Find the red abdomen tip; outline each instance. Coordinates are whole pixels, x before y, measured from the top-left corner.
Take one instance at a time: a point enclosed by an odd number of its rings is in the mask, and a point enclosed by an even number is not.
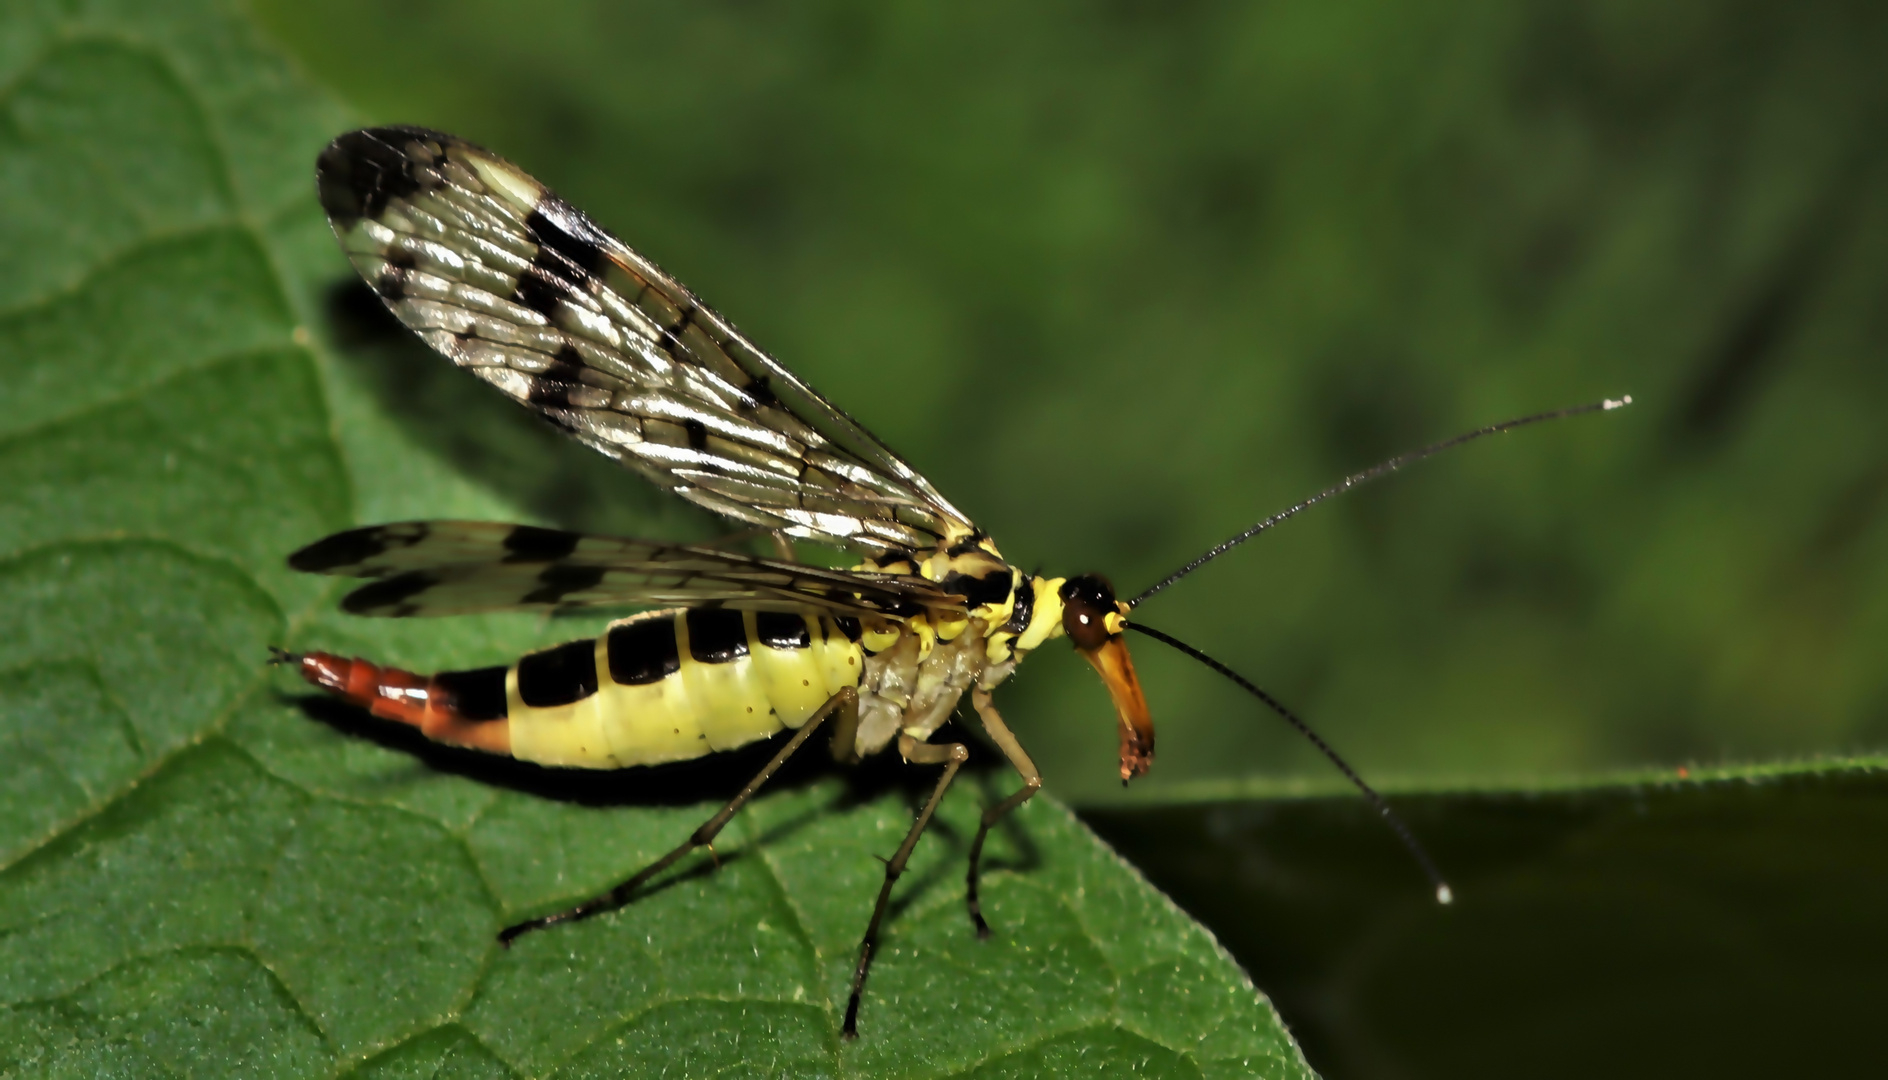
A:
[[[503,754],[510,754],[508,723],[505,719],[470,721],[460,715],[451,698],[432,678],[401,669],[377,665],[362,658],[347,658],[325,652],[313,651],[299,655],[299,671],[306,681],[366,709],[375,716],[412,725],[431,739]]]
[[[301,674],[309,682],[366,708],[376,716],[420,726],[427,710],[430,679],[401,669],[380,666],[359,658],[351,659],[317,651],[303,654],[300,663]]]

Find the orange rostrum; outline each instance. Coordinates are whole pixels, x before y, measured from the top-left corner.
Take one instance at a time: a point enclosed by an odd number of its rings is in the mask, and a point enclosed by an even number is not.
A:
[[[1080,649],[1081,654],[1100,674],[1114,703],[1119,719],[1121,777],[1124,785],[1133,778],[1146,773],[1153,761],[1154,735],[1152,721],[1124,639],[1116,634],[1095,649]]]

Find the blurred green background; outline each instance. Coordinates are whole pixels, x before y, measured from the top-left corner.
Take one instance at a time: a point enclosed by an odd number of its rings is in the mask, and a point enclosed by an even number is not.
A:
[[[338,3],[257,2],[269,32],[367,121],[425,123],[481,142],[516,160],[685,281],[922,469],[1027,569],[1104,572],[1130,594],[1257,518],[1395,452],[1507,416],[1631,392],[1632,409],[1487,441],[1316,509],[1148,603],[1142,615],[1239,669],[1306,716],[1372,780],[1398,793],[1465,898],[1451,913],[1431,909],[1392,839],[1353,801],[1317,754],[1217,677],[1148,641],[1135,646],[1161,735],[1154,773],[1122,795],[1107,698],[1074,656],[1046,648],[998,698],[1050,784],[1232,947],[1331,1077],[1835,1072],[1873,1058],[1860,1032],[1881,977],[1880,778],[1632,787],[1689,775],[1764,776],[1780,763],[1870,763],[1888,741],[1888,440],[1878,419],[1887,400],[1887,9],[1866,2],[1013,5]],[[410,355],[376,378],[439,456],[555,523],[686,538],[718,529]]]
[[[1251,521],[1393,452],[1516,414],[1631,392],[1634,408],[1479,444],[1306,514],[1147,604],[1143,616],[1237,667],[1308,717],[1380,785],[1400,790],[1576,783],[1627,770],[1867,752],[1888,743],[1888,438],[1878,417],[1888,400],[1888,202],[1882,153],[1888,15],[1877,5],[1451,3],[994,5],[360,3],[256,5],[273,36],[369,120],[426,123],[511,156],[673,272],[909,458],[1029,569],[1103,572],[1130,594]],[[1136,646],[1160,727],[1160,759],[1138,795],[1209,778],[1312,791],[1342,787],[1312,751],[1211,674],[1147,641]],[[1047,650],[1005,689],[1008,712],[1063,796],[1087,802],[1116,794],[1111,712],[1085,665]],[[603,501],[649,506],[637,480],[538,497],[547,518],[595,524]],[[496,483],[537,491],[545,476],[487,462]],[[666,510],[643,533],[715,527]],[[559,447],[547,467],[584,469],[581,449]],[[440,444],[476,456],[476,432]]]

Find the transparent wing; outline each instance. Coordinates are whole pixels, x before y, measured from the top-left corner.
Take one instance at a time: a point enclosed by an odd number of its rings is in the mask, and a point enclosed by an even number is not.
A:
[[[531,526],[459,521],[422,521],[366,527],[331,535],[290,555],[289,566],[306,572],[374,579],[345,597],[342,609],[360,615],[400,617],[534,609],[549,610],[601,606],[686,606],[714,602],[738,609],[799,611],[811,606],[838,615],[879,614],[901,619],[922,609],[962,610],[962,598],[944,593],[936,583],[916,576],[860,573],[775,562],[712,549],[586,535]]]
[[[699,505],[744,522],[862,551],[927,550],[974,529],[924,478],[853,420],[760,350],[675,280],[508,162],[462,140],[422,129],[389,126],[339,136],[320,156],[317,169],[320,199],[351,261],[399,319],[438,351],[539,412],[580,440]]]

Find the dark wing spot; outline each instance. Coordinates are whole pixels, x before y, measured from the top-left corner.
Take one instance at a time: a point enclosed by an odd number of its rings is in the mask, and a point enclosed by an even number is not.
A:
[[[415,614],[420,609],[409,601],[439,583],[440,579],[436,574],[424,571],[409,571],[357,588],[341,601],[342,610],[355,614],[370,614],[403,617]]]
[[[455,713],[464,720],[479,721],[504,719],[508,712],[506,685],[507,668],[502,667],[488,667],[473,670],[439,673],[433,677],[433,691],[441,696],[438,705]]]
[[[578,211],[553,196],[548,196],[526,216],[525,226],[540,247],[534,263],[547,272],[573,285],[580,285],[602,268],[606,261],[601,246],[591,238],[568,231],[560,221],[581,224],[582,216]],[[555,218],[544,213],[546,209],[552,210]]]
[[[523,603],[556,605],[562,603],[566,597],[592,588],[602,581],[607,571],[604,567],[567,565],[553,563],[537,576],[538,586],[521,598]]]
[[[755,409],[780,406],[779,400],[771,389],[767,377],[762,376],[742,387],[741,391],[746,398],[748,407]]]
[[[574,345],[567,341],[553,358],[553,362],[539,374],[543,378],[566,382],[579,382],[581,373],[589,368]]]
[[[594,694],[598,688],[594,639],[585,639],[524,656],[517,664],[519,693],[524,703],[534,707],[551,707],[569,704]]]
[[[408,273],[417,266],[417,262],[409,252],[391,252],[386,264],[373,283],[374,290],[388,304],[396,303],[405,296]]]
[[[999,604],[1010,595],[1012,584],[1012,574],[1005,568],[995,568],[982,578],[961,574],[947,574],[940,583],[940,587],[946,592],[964,597],[967,605],[972,607],[990,604]]]
[[[705,450],[707,443],[707,429],[703,422],[698,419],[691,417],[683,420],[683,425],[690,447],[697,450]]]
[[[520,276],[512,298],[519,304],[549,318],[553,317],[559,305],[563,303],[568,291],[568,285],[540,267],[535,266]]]
[[[558,383],[566,387],[582,385],[582,375],[588,369],[580,364],[569,364],[558,358],[535,375],[540,380]]]
[[[305,572],[320,573],[360,564],[383,554],[395,546],[410,546],[425,538],[428,529],[422,524],[397,533],[380,526],[359,528],[331,535],[302,548],[288,556],[288,565],[293,569]]]
[[[644,685],[657,682],[680,669],[679,656],[672,615],[640,619],[616,626],[609,631],[606,642],[608,667],[613,681],[621,685]]]
[[[1032,580],[1024,578],[1015,587],[1015,605],[1010,618],[1003,628],[1011,633],[1020,634],[1027,630],[1033,615],[1034,597],[1035,593]]]
[[[811,636],[804,617],[798,614],[778,612],[759,612],[756,616],[757,636],[763,644],[776,649],[803,649],[811,646]]]
[[[528,403],[546,409],[568,409],[573,407],[572,398],[573,393],[582,393],[587,398],[589,394],[580,387],[568,382],[548,381],[543,375],[533,379],[526,397]]]
[[[319,155],[317,162],[317,183],[319,198],[328,217],[338,228],[347,229],[362,217],[379,218],[391,200],[407,198],[422,188],[414,174],[403,146],[414,140],[443,140],[447,137],[423,129],[392,127],[354,131],[338,137]]]
[[[705,663],[727,663],[750,654],[743,619],[739,611],[722,608],[699,608],[687,611],[686,618],[690,642],[690,654],[698,661]]]
[[[574,552],[581,538],[580,534],[519,524],[506,537],[503,544],[508,553],[504,560],[509,563],[551,561],[565,558]]]

